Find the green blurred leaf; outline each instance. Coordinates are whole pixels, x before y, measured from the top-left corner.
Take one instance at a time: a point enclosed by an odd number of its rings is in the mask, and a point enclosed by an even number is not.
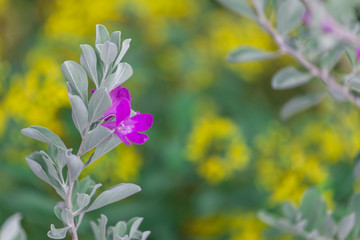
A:
[[[21,218],[21,214],[17,213],[13,215],[6,220],[1,227],[0,232],[0,240],[26,240],[27,238],[25,233],[20,223],[22,216]]]
[[[286,34],[290,31],[299,26],[300,26],[301,22],[301,18],[305,10],[305,9],[301,1],[295,0],[283,0],[280,4],[278,9],[277,12],[277,28],[281,34]]]
[[[323,99],[324,95],[325,94],[314,94],[310,95],[306,95],[295,97],[291,99],[286,103],[285,103],[280,112],[280,117],[285,120],[286,120],[299,113],[312,107],[316,105]]]
[[[242,15],[251,19],[256,19],[256,16],[253,10],[247,2],[247,0],[216,0],[230,10],[238,14]]]
[[[248,62],[255,61],[270,59],[272,59],[277,57],[280,55],[277,53],[269,52],[249,46],[242,46],[231,52],[227,58],[227,61],[234,63]]]
[[[339,221],[337,236],[339,240],[344,240],[349,235],[351,231],[354,226],[355,222],[355,214],[353,213],[341,219],[340,223]]]
[[[280,70],[273,76],[272,81],[272,88],[278,90],[294,88],[302,85],[308,82],[312,77],[313,76],[309,73],[304,73],[299,71],[293,67],[289,66]]]

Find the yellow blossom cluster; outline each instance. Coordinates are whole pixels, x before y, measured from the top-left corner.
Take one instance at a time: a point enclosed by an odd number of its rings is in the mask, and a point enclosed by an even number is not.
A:
[[[245,168],[249,160],[249,151],[247,146],[240,131],[234,122],[230,119],[217,116],[206,115],[196,119],[187,144],[187,158],[198,165],[197,171],[199,175],[207,180],[210,184],[216,184],[229,178],[239,170],[241,170]]]
[[[358,112],[354,111],[342,111],[337,118],[331,120],[322,118],[317,121],[311,121],[299,131],[292,132],[288,129],[277,124],[272,125],[266,134],[262,134],[255,138],[256,151],[258,155],[257,164],[257,181],[271,193],[270,200],[273,204],[291,200],[297,203],[300,199],[302,194],[307,187],[313,185],[322,186],[327,178],[329,166],[340,161],[346,161],[351,162],[360,146],[360,118]],[[331,196],[331,192],[327,192],[328,200]]]

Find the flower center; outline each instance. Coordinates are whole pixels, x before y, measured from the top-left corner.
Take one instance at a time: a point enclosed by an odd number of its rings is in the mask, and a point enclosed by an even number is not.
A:
[[[133,125],[124,123],[125,122],[121,122],[118,126],[117,129],[120,133],[125,135],[131,133],[133,128]]]

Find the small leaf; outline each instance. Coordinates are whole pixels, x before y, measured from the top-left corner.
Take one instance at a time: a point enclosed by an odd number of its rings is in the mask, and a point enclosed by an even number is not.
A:
[[[97,121],[102,118],[105,112],[111,107],[112,103],[109,95],[104,88],[100,88],[95,91],[89,102],[89,120],[88,118],[89,123],[93,123]]]
[[[358,236],[360,229],[360,194],[358,193],[351,197],[350,203],[349,210],[354,213],[355,213],[355,224],[353,234],[353,236]],[[359,166],[359,164],[356,165]]]
[[[307,95],[295,97],[289,100],[282,108],[280,113],[280,117],[285,120],[286,120],[295,115],[318,104],[323,98],[324,94],[315,94],[313,95]]]
[[[70,225],[70,224],[72,220],[72,212],[65,208],[65,210],[64,208],[61,212],[61,219],[65,225]]]
[[[103,63],[104,63],[105,69],[109,69],[108,68],[110,65],[115,59],[117,55],[118,51],[116,44],[112,42],[108,41],[106,41],[103,46],[100,53],[100,57]]]
[[[68,94],[72,108],[72,118],[75,125],[82,137],[84,134],[84,132],[88,124],[88,111],[83,101],[80,97],[76,95]]]
[[[96,40],[95,45],[99,44],[103,44],[110,39],[109,33],[108,32],[105,26],[100,24],[97,24],[96,27]]]
[[[26,161],[30,168],[34,173],[39,178],[47,183],[52,186],[52,184],[47,174],[43,168],[39,162],[38,164],[39,158],[43,157],[42,156],[40,153],[41,152],[34,152],[34,153],[26,157],[25,158]]]
[[[115,44],[116,44],[118,50],[120,50],[121,46],[121,33],[120,31],[116,31],[112,33],[110,39],[110,41],[114,43]]]
[[[309,73],[304,73],[299,71],[293,67],[287,67],[282,69],[275,74],[272,79],[272,88],[277,90],[286,89],[297,87],[302,85],[308,82],[312,77],[313,76]]]
[[[103,141],[102,143],[97,146],[93,154],[86,163],[85,166],[88,166],[96,160],[98,159],[113,149],[121,143],[121,141],[117,135],[116,134],[112,134],[108,139]]]
[[[69,227],[67,227],[56,229],[53,224],[51,224],[50,229],[50,230],[47,234],[47,236],[53,239],[62,239],[66,237],[66,234],[69,229]]]
[[[94,83],[97,89],[99,85],[97,71],[97,58],[94,50],[91,46],[86,44],[79,45],[81,46],[82,52],[80,59],[81,66],[83,67],[89,76],[90,78]]]
[[[151,231],[146,231],[144,232],[143,232],[141,240],[146,240],[148,238],[151,233]]]
[[[131,66],[127,63],[120,63],[117,67],[115,72],[110,75],[106,80],[101,83],[101,87],[107,88],[109,91],[124,83],[126,81],[132,76],[133,72],[133,70]]]
[[[121,221],[117,223],[113,229],[113,234],[116,235],[120,236],[121,237],[125,236],[127,230],[127,226],[125,222]]]
[[[351,231],[354,226],[355,222],[355,214],[353,213],[348,216],[345,217],[339,222],[337,235],[339,240],[343,240],[349,235]]]
[[[239,48],[238,48],[231,52],[227,58],[227,61],[232,63],[236,63],[247,62],[263,60],[272,59],[277,57],[280,55],[277,53],[269,52],[249,46],[243,46]]]
[[[295,209],[291,203],[287,202],[285,202],[282,206],[281,208],[284,216],[292,222],[295,221],[295,220],[297,213],[296,209]]]
[[[52,132],[48,129],[43,127],[37,126],[33,126],[31,127],[22,129],[21,132],[24,135],[30,138],[49,144],[52,144],[61,149],[67,149],[65,145],[60,138],[56,134]]]
[[[301,18],[305,10],[304,6],[303,5],[300,1],[296,0],[282,0],[277,11],[277,28],[281,34],[287,34],[288,32],[301,25]]]
[[[68,167],[69,173],[69,177],[71,182],[74,182],[79,176],[84,167],[84,165],[80,158],[73,154],[69,153],[67,153],[66,156],[66,163]]]
[[[247,2],[247,0],[218,0],[219,4],[220,3],[230,10],[236,13],[247,17],[251,19],[256,19],[256,15],[255,14]]]
[[[130,46],[131,39],[125,39],[122,44],[121,50],[118,57],[115,62],[114,66],[117,66],[121,61],[125,55],[128,50]]]
[[[80,193],[79,195],[78,193],[77,202],[77,203],[79,207],[79,209],[83,209],[83,208],[87,207],[90,202],[90,197],[89,195],[84,193]]]
[[[351,88],[359,91],[360,91],[360,76],[355,76],[351,78],[345,83]]]
[[[106,227],[107,221],[108,221],[106,216],[102,214],[101,213],[101,217],[102,218],[98,219],[99,225],[92,221],[90,223],[92,229],[95,237],[95,240],[106,240]]]
[[[332,239],[333,239],[337,231],[337,227],[336,223],[333,219],[331,215],[332,214],[328,214],[325,219],[323,223],[322,228],[321,235],[327,238]]]
[[[134,237],[135,237],[135,235],[138,231],[138,229],[140,225],[143,220],[143,218],[136,218],[136,219],[133,223],[130,229],[129,237],[130,239]]]
[[[90,207],[84,210],[83,212],[89,212],[102,207],[121,200],[130,196],[142,190],[141,189],[140,187],[134,184],[128,183],[124,183],[115,186],[106,190],[100,194],[90,206]]]
[[[109,137],[114,132],[104,127],[103,128],[100,124],[99,126],[90,132],[85,141],[84,145],[84,149],[82,153],[83,154],[91,150],[99,145]]]
[[[22,218],[21,214],[17,213],[13,215],[6,220],[1,227],[0,232],[0,240],[26,240],[26,235],[20,224],[21,218]]]
[[[73,61],[66,61],[61,65],[61,70],[65,76],[69,83],[79,96],[83,99],[84,103],[88,103],[88,80],[87,75],[84,69],[77,63]]]
[[[54,212],[56,216],[59,220],[63,220],[61,218],[61,212],[63,211],[64,207],[65,206],[60,207],[58,203],[54,208]],[[66,204],[62,201],[62,202],[64,205]]]

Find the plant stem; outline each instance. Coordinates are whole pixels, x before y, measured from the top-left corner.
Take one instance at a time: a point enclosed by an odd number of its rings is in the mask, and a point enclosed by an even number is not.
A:
[[[66,208],[72,213],[72,217],[71,221],[69,225],[71,231],[72,239],[73,240],[78,240],[77,229],[78,226],[75,225],[75,215],[77,215],[73,212],[72,199],[72,193],[74,185],[74,182],[70,177],[69,171],[68,170],[69,185],[67,189],[66,196],[65,205],[66,203]],[[89,123],[87,127],[85,130],[84,136],[82,139],[77,155],[77,157],[80,157],[82,154],[84,146],[85,141],[88,135],[90,125]]]
[[[253,7],[258,17],[258,23],[264,30],[268,32],[280,49],[281,52],[290,55],[306,68],[311,73],[315,76],[319,78],[326,86],[340,93],[345,96],[348,100],[360,108],[360,99],[356,96],[346,87],[340,84],[336,81],[334,77],[327,72],[323,71],[316,66],[305,58],[300,52],[296,51],[289,46],[285,41],[283,37],[274,29],[270,22],[267,18],[262,8],[259,4],[257,0],[252,0]]]

